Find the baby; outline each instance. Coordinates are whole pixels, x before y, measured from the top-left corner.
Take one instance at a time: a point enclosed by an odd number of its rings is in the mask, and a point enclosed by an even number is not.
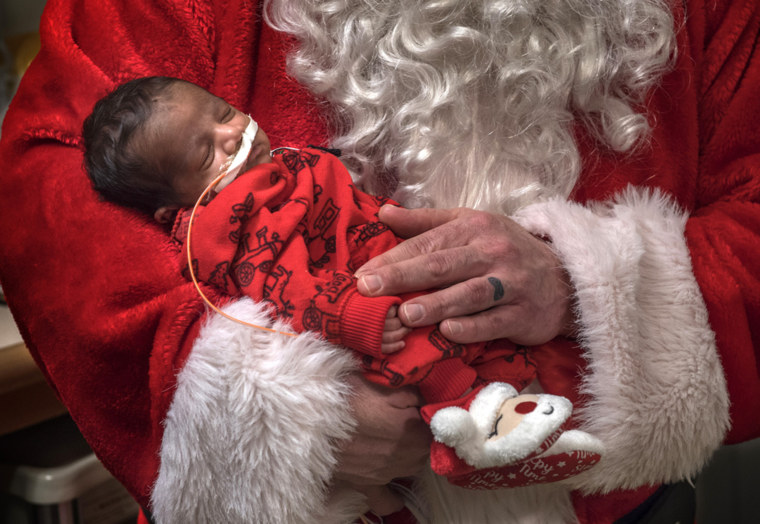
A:
[[[517,395],[537,376],[527,351],[506,341],[463,345],[446,340],[435,326],[410,330],[400,322],[395,312],[404,297],[365,297],[357,292],[353,274],[367,260],[395,246],[400,240],[376,217],[380,206],[389,201],[359,191],[336,156],[320,148],[280,149],[271,154],[269,139],[251,118],[197,85],[175,78],[151,77],[129,81],[99,101],[84,124],[85,166],[94,188],[107,200],[150,213],[159,223],[172,224],[172,237],[180,251],[180,264],[220,294],[251,297],[268,305],[272,315],[287,319],[295,331],[317,331],[327,340],[358,351],[367,379],[389,386],[416,385],[429,404],[423,411],[437,440],[430,459],[433,469],[459,485],[477,488],[509,486],[560,480],[593,466],[600,458],[601,448],[594,438],[562,427],[572,411],[568,400],[550,395]],[[538,460],[542,474],[516,475]],[[192,239],[192,269],[187,266],[186,247]],[[193,216],[189,209],[205,195],[202,205]],[[192,218],[192,238],[188,239],[188,224]],[[224,174],[212,190],[206,189]],[[553,460],[562,466],[546,467]]]

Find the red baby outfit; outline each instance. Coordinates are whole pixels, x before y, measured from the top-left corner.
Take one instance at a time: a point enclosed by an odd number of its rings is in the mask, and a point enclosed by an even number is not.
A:
[[[268,305],[272,315],[287,320],[296,332],[315,331],[331,342],[349,347],[363,353],[362,363],[370,380],[389,387],[418,384],[427,401],[438,402],[458,398],[473,385],[477,375],[492,380],[508,381],[520,390],[535,377],[534,367],[524,351],[505,341],[489,344],[489,351],[484,355],[485,344],[462,345],[449,341],[434,327],[414,329],[405,339],[406,348],[389,356],[379,353],[383,329],[389,307],[402,301],[399,297],[365,297],[358,293],[352,273],[365,262],[395,246],[400,241],[377,217],[378,209],[389,200],[369,195],[356,189],[347,170],[334,155],[311,148],[300,150],[284,149],[274,155],[273,162],[257,166],[241,176],[217,195],[207,206],[196,211],[191,238],[193,266],[197,278],[227,295],[236,296],[245,295]],[[172,237],[182,246],[180,259],[187,273],[186,243],[190,210],[184,210],[176,219]]]

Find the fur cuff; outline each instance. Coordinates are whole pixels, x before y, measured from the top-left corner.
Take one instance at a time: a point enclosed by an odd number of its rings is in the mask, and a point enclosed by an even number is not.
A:
[[[532,524],[576,524],[578,521],[575,515],[568,487],[558,484],[546,484],[510,489],[486,490],[473,490],[450,485],[445,478],[428,471],[417,481],[417,498],[410,505],[417,514],[426,515],[419,518],[421,523],[430,524],[498,524],[509,523]]]
[[[687,216],[662,193],[629,188],[612,203],[589,208],[559,199],[526,207],[514,218],[534,234],[550,238],[572,280],[576,293],[581,342],[590,368],[582,387],[591,400],[580,412],[582,429],[602,440],[607,453],[596,467],[573,480],[573,487],[591,491],[604,491],[693,478],[721,443],[729,425],[729,402],[727,388],[704,302],[692,272],[690,255],[683,236]]]
[[[336,463],[336,448],[339,441],[349,436],[353,426],[346,375],[357,368],[350,354],[307,333],[294,337],[272,333],[236,323],[212,313],[195,342],[186,364],[179,374],[172,404],[167,416],[161,450],[161,465],[152,496],[152,508],[157,521],[163,524],[196,522],[271,523],[342,522],[339,513],[357,514],[362,501],[346,494],[328,494],[328,485]],[[225,307],[227,313],[251,323],[267,326],[272,325],[261,307],[248,299],[242,299]],[[272,328],[288,332],[287,325],[278,322]]]

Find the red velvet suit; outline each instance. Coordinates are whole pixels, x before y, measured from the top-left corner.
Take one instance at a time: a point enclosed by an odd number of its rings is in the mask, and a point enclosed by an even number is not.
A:
[[[170,464],[163,422],[188,386],[176,374],[198,352],[204,308],[191,284],[181,277],[166,232],[146,218],[97,200],[82,169],[80,127],[96,100],[124,80],[151,74],[179,75],[204,87],[253,116],[267,132],[274,146],[326,142],[328,134],[311,97],[284,74],[284,56],[290,44],[265,26],[254,2],[49,0],[41,25],[42,50],[25,77],[4,122],[0,152],[0,231],[0,277],[7,299],[30,351],[98,455],[143,505],[148,506],[159,469]],[[694,408],[694,421],[680,420],[674,450],[695,436],[719,414],[729,415],[726,401],[707,414],[698,410],[712,394],[730,398],[730,429],[724,439],[732,443],[760,435],[760,349],[760,282],[757,263],[760,240],[760,101],[760,51],[757,46],[760,6],[751,0],[709,2],[693,0],[673,3],[677,22],[685,23],[678,36],[678,64],[648,101],[656,122],[651,146],[625,160],[598,150],[580,133],[587,166],[572,197],[576,202],[606,201],[630,185],[657,188],[672,196],[685,212],[685,240],[689,255],[672,260],[695,277],[709,317],[696,313],[669,323],[710,323],[726,383],[712,375],[696,389],[689,381],[704,372],[701,354],[685,368],[675,365],[658,383],[676,382],[674,413],[683,420],[683,406]],[[632,484],[614,479],[585,486],[618,492],[594,498],[574,494],[575,509],[582,522],[607,522],[631,509],[650,490],[622,491],[651,482],[657,483],[696,472],[724,433],[714,426],[712,441],[684,460],[670,453],[676,474],[626,468]],[[547,365],[539,365],[545,390],[577,400],[577,365],[589,363],[590,377],[606,372],[592,351],[594,331],[589,331],[580,346],[562,339],[534,351]],[[585,209],[580,206],[522,217],[526,227],[539,234],[555,215],[582,218]],[[650,388],[614,390],[624,409],[647,402]],[[651,442],[670,443],[667,422],[658,427],[656,407],[639,409],[641,417],[653,417]],[[592,399],[589,418],[604,422],[609,417],[599,413],[594,385],[584,381],[585,400]],[[641,220],[631,234],[660,235],[658,224]],[[629,380],[634,384],[663,369],[658,364]],[[594,286],[574,280],[583,301]],[[672,349],[653,346],[652,357],[669,357]],[[635,351],[612,355],[612,363],[625,362]],[[628,455],[654,451],[642,445],[625,450]],[[266,513],[270,507],[264,499],[251,505]],[[633,207],[633,197],[612,211]],[[566,260],[572,275],[575,261]]]

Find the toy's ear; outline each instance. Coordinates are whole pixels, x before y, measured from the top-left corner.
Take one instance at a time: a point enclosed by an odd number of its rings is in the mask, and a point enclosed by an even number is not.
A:
[[[451,447],[455,447],[474,438],[477,433],[477,428],[474,420],[468,411],[458,407],[448,407],[440,410],[435,413],[430,422],[431,431],[435,439],[439,442]]]

